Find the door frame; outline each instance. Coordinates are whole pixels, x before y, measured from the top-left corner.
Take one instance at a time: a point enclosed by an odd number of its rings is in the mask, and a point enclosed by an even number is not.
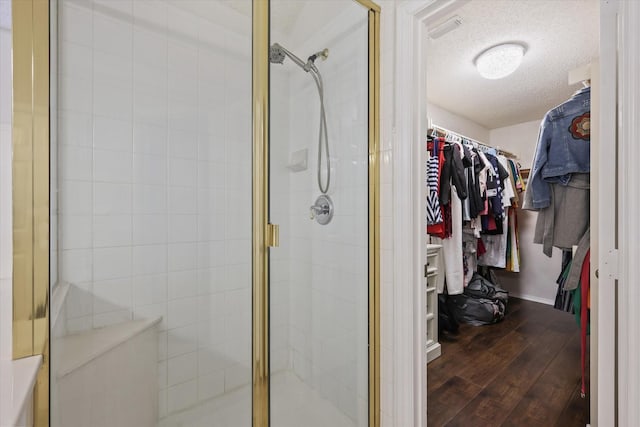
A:
[[[616,122],[618,147],[617,188],[617,199],[618,245],[620,256],[610,259],[612,273],[617,272],[617,323],[618,329],[616,346],[617,352],[617,410],[616,425],[625,426],[640,425],[640,366],[637,361],[640,350],[640,288],[637,283],[640,272],[640,246],[637,241],[640,234],[640,225],[637,220],[637,214],[640,207],[640,194],[636,188],[640,175],[637,162],[640,157],[640,147],[638,143],[640,136],[640,47],[640,28],[636,25],[640,18],[640,5],[637,1],[615,0],[601,0],[601,4],[617,13],[617,53],[618,57],[617,84],[617,95],[618,105]],[[600,205],[601,215],[611,215],[611,206]]]
[[[600,0],[601,19],[600,28],[601,63],[600,76],[600,133],[602,142],[597,158],[597,170],[616,170],[616,153],[607,142],[618,126],[618,178],[613,174],[600,174],[598,184],[601,199],[597,206],[600,224],[611,218],[611,206],[618,204],[618,224],[609,220],[606,228],[600,228],[597,262],[592,262],[592,279],[597,281],[596,270],[600,269],[597,289],[604,288],[597,302],[592,334],[591,360],[597,361],[592,368],[592,381],[596,388],[591,395],[592,426],[610,426],[619,425],[636,425],[640,420],[640,407],[633,403],[640,399],[640,369],[630,356],[640,353],[640,314],[630,308],[640,306],[640,291],[629,286],[630,279],[640,277],[640,264],[626,261],[640,258],[640,249],[631,236],[640,236],[640,225],[632,219],[640,209],[640,198],[632,183],[640,182],[640,169],[631,159],[640,159],[640,148],[630,142],[640,139],[640,98],[638,78],[640,74],[640,30],[631,23],[640,18],[640,3],[615,0]],[[426,1],[405,0],[396,7],[394,84],[395,110],[393,125],[399,142],[394,147],[394,193],[397,200],[407,200],[412,209],[394,210],[394,278],[395,286],[394,312],[405,312],[409,306],[413,311],[412,316],[394,317],[394,394],[392,417],[395,425],[411,425],[423,427],[427,425],[427,377],[424,327],[425,305],[422,290],[425,285],[422,270],[426,256],[426,216],[421,202],[426,196],[423,182],[426,155],[419,142],[427,131],[426,67],[428,54],[426,44],[428,29],[426,21],[451,12],[471,0]],[[625,112],[616,124],[615,103],[619,97],[619,111]],[[618,74],[615,68],[617,48],[619,62],[623,67]],[[617,243],[619,239],[621,252],[619,273]],[[611,228],[616,229],[603,240],[601,235]],[[615,198],[617,186],[624,197]],[[400,256],[412,250],[413,256]],[[402,224],[413,224],[410,231]],[[404,276],[409,281],[397,281]]]

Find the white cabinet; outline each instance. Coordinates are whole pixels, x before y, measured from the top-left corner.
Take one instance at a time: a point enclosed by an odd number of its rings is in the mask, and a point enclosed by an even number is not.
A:
[[[442,262],[441,245],[429,244],[427,247],[427,262],[425,267],[426,285],[425,289],[426,295],[426,340],[427,362],[429,362],[440,356],[441,352],[441,347],[438,340],[438,289],[441,282],[444,278],[443,273]]]

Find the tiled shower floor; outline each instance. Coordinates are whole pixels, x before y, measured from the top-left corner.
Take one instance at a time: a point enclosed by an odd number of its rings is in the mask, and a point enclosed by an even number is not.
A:
[[[292,373],[279,373],[272,377],[271,416],[271,425],[275,427],[354,427],[355,423],[336,408],[328,401],[321,397]],[[240,389],[163,419],[158,423],[158,427],[251,427],[251,390],[248,386]]]

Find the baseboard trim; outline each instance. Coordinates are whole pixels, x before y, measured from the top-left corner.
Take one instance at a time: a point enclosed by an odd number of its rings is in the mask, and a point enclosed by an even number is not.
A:
[[[552,306],[554,305],[555,301],[553,300],[539,297],[525,294],[521,294],[510,292],[510,296],[521,299],[525,300],[544,304]]]

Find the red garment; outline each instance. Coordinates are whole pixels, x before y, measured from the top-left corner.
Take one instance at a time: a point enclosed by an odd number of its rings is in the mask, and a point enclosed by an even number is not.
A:
[[[451,219],[450,206],[448,206],[448,219],[447,216],[447,207],[440,206],[444,222],[427,226],[427,233],[431,236],[437,237],[443,239],[451,236],[451,232],[447,233],[447,230],[451,230]],[[440,194],[441,183],[440,179],[444,161],[444,151],[440,148],[437,153],[438,157],[439,170],[438,175],[438,194]],[[431,152],[433,152],[434,148],[433,142],[427,142],[427,149]],[[441,148],[444,143],[444,139],[440,138],[438,141]]]
[[[497,230],[497,226],[495,218],[493,215],[487,215],[488,221],[488,223],[487,230],[482,230],[485,231],[493,231]]]
[[[476,253],[477,251],[477,256],[479,257],[486,253],[487,251],[481,238],[477,239],[477,248]]]
[[[581,297],[580,315],[581,325],[581,365],[582,373],[581,396],[584,398],[586,394],[585,378],[586,364],[586,355],[587,329],[589,320],[588,317],[588,307],[589,303],[588,299],[590,288],[590,251],[588,251],[584,259],[582,266],[580,283]]]

